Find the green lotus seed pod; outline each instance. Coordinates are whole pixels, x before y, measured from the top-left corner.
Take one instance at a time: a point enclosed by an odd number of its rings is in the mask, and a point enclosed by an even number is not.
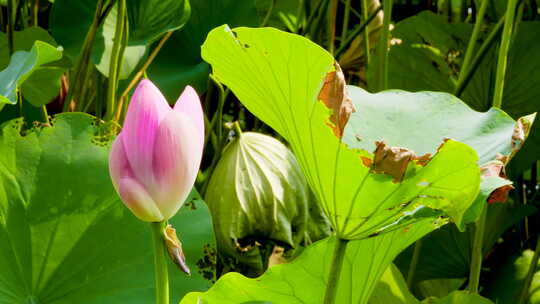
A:
[[[315,241],[328,235],[329,229],[326,219],[310,191],[305,178],[293,154],[284,144],[272,137],[258,133],[244,132],[227,145],[211,177],[205,196],[205,200],[211,211],[220,255],[232,260],[241,265],[244,273],[250,275],[258,275],[265,270],[268,257],[275,245],[288,249],[297,248],[300,243]]]

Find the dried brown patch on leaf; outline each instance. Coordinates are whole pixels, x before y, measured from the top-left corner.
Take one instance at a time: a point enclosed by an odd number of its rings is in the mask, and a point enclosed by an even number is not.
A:
[[[428,153],[424,154],[425,155],[415,157],[415,159],[414,159],[418,165],[425,166],[427,165],[432,158],[432,154]]]
[[[361,160],[364,165],[364,166],[369,167],[371,167],[373,164],[373,160],[367,157],[363,156],[360,156]]]
[[[520,117],[517,122],[514,128],[512,136],[512,154],[508,157],[511,157],[516,154],[523,145],[525,141],[528,136],[535,119],[536,113],[521,117]]]
[[[368,158],[362,157],[362,162],[367,166],[371,166],[373,172],[378,173],[390,174],[393,178],[393,182],[401,182],[403,179],[410,161],[415,161],[417,165],[425,166],[431,159],[431,154],[425,154],[421,156],[416,156],[415,152],[409,149],[400,147],[392,147],[388,145],[383,141],[378,141],[376,144],[376,149],[374,153],[374,157],[372,162]]]
[[[506,179],[507,177],[505,171],[505,163],[500,160],[495,160],[487,163],[480,168],[481,172],[481,176],[484,178],[489,177],[500,177]],[[496,189],[491,193],[487,199],[488,203],[502,203],[507,202],[509,191],[515,188],[511,185],[506,185]],[[502,159],[506,159],[506,157],[502,157]]]
[[[341,138],[343,135],[343,131],[352,113],[356,111],[352,102],[348,94],[344,75],[338,63],[334,63],[335,70],[328,73],[325,78],[324,83],[319,94],[318,99],[323,101],[323,102],[332,112],[329,125],[332,129],[336,137]]]
[[[184,272],[189,275],[191,275],[191,272],[186,262],[182,247],[182,244],[178,238],[175,229],[169,224],[165,229],[163,233],[164,239],[169,256],[177,267]]]
[[[374,153],[374,159],[373,161],[372,170],[377,173],[384,173],[392,176],[394,182],[401,182],[404,176],[409,163],[415,156],[414,152],[406,148],[388,146],[384,141],[376,142],[376,149]]]

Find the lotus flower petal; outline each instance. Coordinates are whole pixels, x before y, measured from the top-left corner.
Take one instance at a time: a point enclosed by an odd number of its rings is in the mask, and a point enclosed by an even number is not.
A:
[[[186,86],[186,88],[178,99],[174,107],[174,110],[183,113],[189,117],[193,122],[197,129],[198,135],[199,136],[198,140],[204,142],[204,116],[199,98],[195,90],[190,86]]]
[[[132,97],[126,116],[122,132],[125,151],[134,174],[138,181],[147,187],[153,183],[152,169],[153,148],[157,129],[160,122],[171,109],[166,100],[157,87],[148,80],[142,80],[137,87]]]
[[[109,160],[109,168],[111,177],[114,185],[122,200],[129,209],[140,219],[144,221],[156,222],[164,220],[163,216],[153,200],[141,184],[136,180],[134,176],[128,160],[122,139],[121,140],[122,135],[119,135],[116,141],[113,143]]]
[[[154,161],[153,165],[156,187],[153,191],[153,196],[159,208],[166,218],[175,214],[189,194],[195,180],[199,167],[202,155],[203,143],[198,135],[198,129],[191,119],[184,114],[177,111],[171,111],[162,121],[157,132],[154,147]]]

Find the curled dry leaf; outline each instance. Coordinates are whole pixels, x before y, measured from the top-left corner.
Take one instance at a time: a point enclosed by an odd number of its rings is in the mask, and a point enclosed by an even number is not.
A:
[[[407,169],[408,165],[411,161],[416,161],[417,165],[425,166],[431,158],[431,154],[427,154],[420,156],[416,156],[415,152],[409,149],[400,147],[393,147],[389,146],[383,141],[377,141],[373,161],[366,158],[362,158],[362,162],[366,165],[371,166],[373,172],[378,173],[390,174],[393,178],[393,182],[397,183],[402,181]]]
[[[319,94],[318,99],[322,101],[327,107],[333,111],[330,117],[329,125],[332,129],[336,137],[341,138],[345,127],[352,113],[356,111],[351,99],[348,94],[344,75],[338,63],[334,63],[335,70],[327,73],[322,87]]]
[[[500,177],[506,179],[507,177],[505,171],[505,163],[501,159],[506,159],[508,158],[501,155],[500,159],[491,161],[483,165],[480,169],[482,178],[493,177]],[[508,198],[508,194],[510,190],[515,188],[511,185],[505,185],[496,189],[491,193],[487,199],[487,203],[502,203],[506,202]]]
[[[187,274],[191,276],[191,272],[187,264],[182,248],[182,244],[178,238],[175,229],[169,224],[165,229],[163,234],[166,245],[167,250],[170,257],[174,263],[181,270]]]
[[[505,167],[513,156],[520,150],[528,136],[535,118],[536,113],[521,117],[516,122],[512,135],[511,142],[512,151],[507,155],[499,154],[496,159],[481,166],[481,175],[483,178],[496,176],[507,179],[507,176],[505,172]],[[502,203],[507,202],[509,191],[515,188],[511,185],[505,185],[494,190],[489,196],[487,200],[488,204],[495,203]]]
[[[517,122],[514,128],[512,136],[512,147],[513,151],[510,157],[519,151],[523,145],[530,132],[532,125],[535,119],[536,113],[521,117],[520,117]]]

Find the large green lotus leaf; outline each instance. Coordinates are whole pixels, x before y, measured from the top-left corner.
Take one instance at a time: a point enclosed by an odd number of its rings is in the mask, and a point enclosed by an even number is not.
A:
[[[59,95],[61,87],[61,78],[65,71],[65,69],[61,67],[42,67],[31,74],[27,80],[22,84],[21,89],[24,98],[31,104],[36,107],[39,107],[47,104]]]
[[[330,237],[315,243],[307,248],[302,254],[290,263],[270,267],[261,277],[254,279],[247,278],[237,273],[229,273],[221,277],[207,293],[190,293],[182,300],[181,304],[212,303],[225,304],[242,303],[250,301],[268,301],[275,304],[315,303],[322,303],[331,263],[331,258],[335,244],[335,237]],[[345,252],[344,262],[336,295],[336,303],[367,303],[380,278],[391,263],[396,254],[406,246],[430,231],[436,228],[431,219],[425,219],[404,229],[397,230],[372,238],[350,241]]]
[[[470,261],[474,236],[474,229],[468,229],[464,232],[460,232],[454,225],[447,225],[426,236],[422,241],[422,246],[415,274],[415,282],[434,279],[451,278],[461,278],[468,277],[470,269]],[[501,237],[503,233],[526,217],[535,213],[538,210],[532,206],[516,204],[510,202],[505,204],[492,204],[487,207],[487,218],[483,246],[486,255]],[[404,274],[408,273],[413,252],[413,245],[397,257],[395,262]]]
[[[127,0],[129,24],[129,41],[124,53],[123,61],[120,72],[120,78],[127,78],[146,54],[148,46],[166,32],[181,28],[189,18],[190,8],[188,0],[157,0],[145,1]],[[51,13],[50,27],[53,35],[57,42],[65,48],[67,54],[74,62],[78,58],[84,41],[93,19],[96,8],[97,0],[82,0],[78,1],[64,0],[57,0],[54,4]],[[116,21],[116,5],[112,10],[97,34],[92,55],[92,59],[104,75],[108,75],[110,55],[112,47]]]
[[[162,35],[167,32],[180,29],[184,26],[190,17],[191,10],[189,0],[152,0],[148,1],[132,0],[127,0],[128,16],[130,33],[129,40],[135,44],[147,44],[158,39]]]
[[[6,104],[16,104],[17,100],[17,91],[19,86],[32,75],[32,73],[41,67],[41,66],[51,62],[59,60],[62,56],[62,50],[39,40],[34,42],[34,44],[30,51],[18,51],[12,54],[9,65],[4,70],[0,71],[0,109]]]
[[[55,41],[45,29],[38,27],[29,27],[19,31],[15,31],[13,39],[14,45],[13,47],[14,51],[24,50],[25,51],[29,51],[32,47],[35,41],[38,40],[42,41],[54,46],[58,46]],[[0,69],[5,68],[9,63],[10,58],[9,53],[8,43],[6,34],[2,32],[0,35]]]
[[[229,87],[250,111],[281,134],[290,144],[309,182],[338,236],[349,239],[359,239],[412,222],[418,218],[435,216],[435,210],[442,210],[459,224],[464,213],[478,193],[479,183],[479,172],[476,152],[466,145],[452,140],[446,141],[427,164],[422,166],[413,161],[401,168],[405,178],[397,183],[394,175],[377,173],[364,163],[372,160],[374,147],[368,150],[348,148],[335,134],[337,127],[331,123],[330,110],[318,98],[325,80],[335,74],[333,58],[325,50],[303,37],[268,28],[262,29],[239,28],[232,30],[224,25],[211,31],[202,49],[202,57],[212,65],[214,76]],[[423,117],[419,111],[418,120]],[[410,136],[403,132],[402,137]]]
[[[109,136],[107,125],[99,125],[94,117],[79,113],[59,114],[52,122],[53,126],[25,131],[21,130],[22,120],[15,120],[4,124],[0,136],[0,244],[0,303],[65,303],[98,304],[109,303],[150,303],[154,300],[153,275],[153,254],[150,228],[147,223],[137,220],[119,200],[111,183],[108,171]],[[215,246],[209,212],[201,200],[197,199],[180,211],[171,221],[176,228],[183,243],[188,263],[193,271],[192,277],[187,277],[170,263],[171,282],[173,293],[172,298],[178,300],[189,290],[206,290],[210,284],[199,272],[209,270],[210,253]]]
[[[419,302],[408,289],[406,282],[398,268],[392,263],[382,275],[371,296],[368,303],[371,304],[414,304]]]
[[[260,24],[260,19],[258,15],[254,0],[199,0],[191,2],[192,10],[190,19],[182,29],[171,36],[148,69],[148,74],[159,86],[162,91],[169,100],[176,100],[179,90],[187,85],[194,86],[198,92],[204,92],[207,88],[209,69],[208,64],[202,60],[200,48],[210,30],[223,24],[229,24],[233,26],[256,26]]]
[[[508,256],[507,260],[503,262],[501,266],[494,270],[494,274],[486,284],[484,294],[498,304],[510,304],[519,303],[519,301],[527,273],[531,264],[534,253],[532,250],[526,250],[518,254]],[[529,296],[525,303],[536,304],[540,303],[540,272],[537,265],[529,290]]]
[[[386,140],[394,146],[406,147],[412,149],[419,155],[436,152],[437,148],[444,138],[451,138],[467,144],[477,151],[481,165],[495,159],[498,154],[508,155],[512,154],[512,135],[517,122],[501,110],[493,108],[486,112],[478,112],[473,110],[458,98],[447,93],[431,92],[423,92],[413,93],[395,90],[372,94],[358,87],[348,86],[349,92],[355,106],[359,110],[352,114],[345,131],[344,141],[350,146],[370,150],[375,147],[375,141]]]
[[[33,105],[39,107],[49,102],[59,94],[61,83],[61,78],[66,68],[60,64],[61,60],[58,64],[54,63],[48,65],[37,69],[24,81],[20,87],[22,93],[25,99]],[[39,27],[30,27],[20,31],[14,32],[14,51],[30,51],[36,41],[46,42],[56,48],[57,44],[47,31]],[[0,36],[0,69],[4,69],[9,63],[10,59],[6,36],[2,33]]]
[[[449,24],[444,17],[425,11],[397,23],[393,36],[400,42],[390,48],[389,57],[389,87],[411,91],[428,90],[454,92],[461,64],[472,30],[472,24]],[[512,44],[509,51],[503,98],[502,109],[515,119],[539,110],[540,103],[537,97],[540,93],[540,60],[533,60],[540,51],[540,22],[523,21],[519,24],[512,38]],[[498,53],[496,48],[491,48],[480,63],[478,68],[462,95],[463,101],[478,111],[487,111],[492,103]],[[515,168],[522,171],[538,158],[538,154],[532,149],[526,149],[517,155],[515,161],[520,164]],[[538,130],[534,130],[526,146],[540,146]],[[483,40],[487,34],[483,34]]]
[[[519,126],[512,118],[499,109],[493,108],[486,112],[477,112],[456,97],[447,93],[429,92],[423,92],[413,93],[395,90],[372,94],[358,87],[348,86],[349,92],[355,106],[359,111],[353,113],[345,130],[344,141],[350,146],[368,150],[373,149],[376,141],[385,140],[395,146],[406,147],[412,149],[419,155],[436,152],[441,141],[445,138],[451,138],[467,144],[476,150],[479,156],[479,165],[483,166],[503,155],[510,157],[520,144],[514,138],[514,130]],[[479,215],[489,195],[497,188],[511,184],[509,180],[498,177],[482,177],[481,186],[481,192],[464,216],[464,222],[474,222]]]

